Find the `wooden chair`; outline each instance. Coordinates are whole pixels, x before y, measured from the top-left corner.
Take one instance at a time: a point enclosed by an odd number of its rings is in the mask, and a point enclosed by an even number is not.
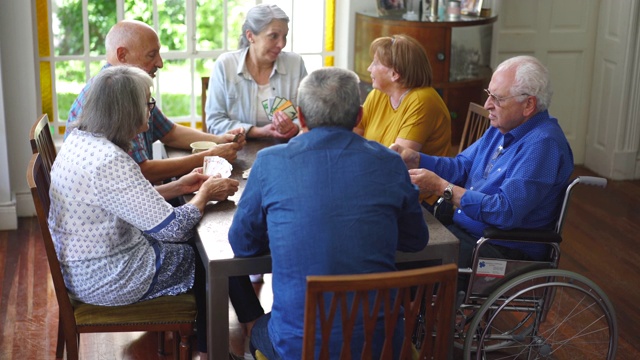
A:
[[[490,125],[489,115],[489,111],[485,109],[480,105],[472,102],[470,102],[464,127],[459,147],[458,154],[464,150],[483,135]]]
[[[195,297],[190,293],[174,296],[166,296],[125,306],[101,306],[91,305],[70,299],[65,286],[59,261],[57,257],[47,221],[50,205],[49,191],[50,185],[50,177],[42,155],[35,152],[32,157],[27,170],[27,180],[30,187],[40,226],[59,307],[59,324],[56,354],[57,359],[63,359],[65,344],[67,351],[67,360],[78,360],[80,333],[117,332],[148,331],[162,332],[169,331],[174,333],[175,348],[174,353],[176,359],[191,359],[190,337],[194,334],[194,328],[196,313]]]
[[[201,107],[202,125],[202,129],[204,133],[208,132],[206,122],[206,116],[205,107],[206,103],[208,86],[209,82],[209,77],[201,77]]]
[[[57,151],[53,139],[49,124],[48,115],[44,113],[32,126],[30,132],[30,142],[33,154],[38,153],[42,154],[42,160],[47,171],[46,172],[47,176],[50,172],[53,164],[57,155]]]
[[[380,273],[351,275],[307,276],[307,282],[303,343],[303,359],[314,359],[316,334],[316,321],[319,320],[322,341],[319,359],[329,359],[329,335],[337,310],[340,309],[343,334],[341,353],[341,359],[350,359],[354,320],[360,307],[366,309],[366,314],[364,318],[365,343],[361,355],[363,359],[372,359],[372,341],[378,313],[384,308],[385,336],[380,359],[392,359],[392,341],[400,307],[404,307],[404,339],[401,350],[400,359],[446,359],[450,350],[453,333],[455,293],[456,289],[457,269],[455,263],[418,269]],[[389,303],[390,292],[397,290],[395,302]],[[346,300],[347,294],[353,294],[353,304],[349,307]],[[376,293],[374,303],[369,303],[369,296],[372,291]],[[419,324],[422,331],[415,331]],[[412,341],[413,334],[419,336]],[[415,295],[412,301],[412,287]]]

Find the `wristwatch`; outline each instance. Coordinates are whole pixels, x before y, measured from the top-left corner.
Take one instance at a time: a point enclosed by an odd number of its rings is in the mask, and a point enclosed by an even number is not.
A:
[[[445,189],[443,193],[443,198],[448,201],[452,201],[451,200],[453,196],[453,190],[452,192],[454,185],[450,183],[449,183]]]

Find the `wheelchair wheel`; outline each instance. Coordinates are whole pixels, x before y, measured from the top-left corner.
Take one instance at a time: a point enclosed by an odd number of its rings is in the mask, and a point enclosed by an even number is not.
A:
[[[614,309],[606,295],[595,283],[581,275],[568,271],[552,269],[534,271],[517,277],[509,281],[492,293],[478,310],[469,326],[464,345],[464,359],[614,359],[617,346],[617,327]]]
[[[458,309],[454,332],[454,347],[458,349],[468,349],[471,353],[476,352],[477,348],[477,337],[474,331],[469,331],[470,327],[473,326],[473,321],[479,312],[478,308],[472,309]],[[528,320],[534,315],[530,313],[523,316],[520,321],[511,323],[507,329],[502,330],[504,334],[513,334],[513,336],[502,336],[500,339],[496,338],[483,344],[483,348],[485,352],[489,352],[510,346],[514,342],[513,338],[528,336],[532,329],[532,322]],[[473,337],[469,346],[466,346],[466,340],[470,333]],[[485,316],[490,314],[485,313]]]

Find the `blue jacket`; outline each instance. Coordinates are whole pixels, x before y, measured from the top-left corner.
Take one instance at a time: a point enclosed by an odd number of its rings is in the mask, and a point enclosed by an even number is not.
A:
[[[399,155],[376,142],[367,140],[349,130],[340,128],[315,128],[309,132],[292,139],[288,143],[267,148],[259,152],[240,200],[229,233],[229,240],[236,257],[250,257],[270,251],[272,256],[273,288],[274,297],[269,328],[270,336],[276,350],[283,359],[301,359],[306,275],[370,273],[395,270],[395,251],[421,251],[428,243],[428,230],[424,221],[417,187],[411,183],[407,169]],[[339,325],[334,324],[330,358],[337,358],[342,338]]]

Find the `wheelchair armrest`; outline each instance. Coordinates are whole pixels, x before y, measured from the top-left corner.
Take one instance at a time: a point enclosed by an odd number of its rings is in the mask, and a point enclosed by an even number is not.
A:
[[[533,242],[560,243],[562,239],[561,235],[552,230],[541,230],[523,229],[503,230],[493,227],[489,227],[484,230],[483,237],[496,240],[505,240],[516,241]]]

